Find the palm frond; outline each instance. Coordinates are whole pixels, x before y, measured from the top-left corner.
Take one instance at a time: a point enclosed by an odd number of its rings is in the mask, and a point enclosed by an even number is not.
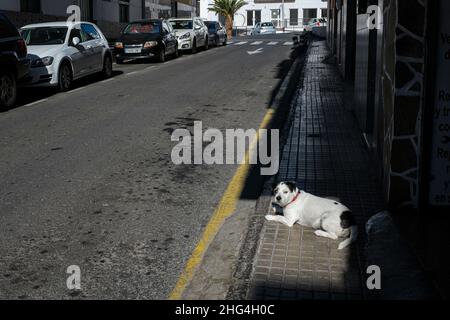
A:
[[[235,13],[241,8],[248,3],[243,0],[215,0],[213,4],[212,3],[208,9],[208,10],[224,16],[227,16],[234,17]]]

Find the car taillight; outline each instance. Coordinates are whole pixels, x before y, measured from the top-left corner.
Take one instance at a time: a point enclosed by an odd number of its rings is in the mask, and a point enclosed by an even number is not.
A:
[[[25,57],[27,54],[27,47],[25,41],[23,39],[19,39],[17,42],[17,45],[19,54],[21,57]]]

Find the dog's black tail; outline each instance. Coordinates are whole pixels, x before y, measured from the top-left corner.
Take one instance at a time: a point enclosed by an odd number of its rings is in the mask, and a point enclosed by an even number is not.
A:
[[[340,224],[343,229],[347,229],[357,224],[351,211],[345,211],[341,214],[340,218],[341,220]]]
[[[341,217],[341,227],[344,229],[350,229],[350,233],[349,238],[346,239],[339,244],[338,249],[341,250],[345,248],[357,240],[358,233],[358,229],[355,218],[354,217],[350,211],[346,211],[341,214],[340,219]]]

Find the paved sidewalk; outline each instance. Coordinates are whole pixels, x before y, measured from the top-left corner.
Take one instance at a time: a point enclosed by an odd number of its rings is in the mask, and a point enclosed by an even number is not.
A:
[[[360,237],[357,244],[341,251],[337,251],[338,241],[316,237],[311,229],[296,225],[292,229],[274,222],[265,222],[258,247],[251,278],[248,298],[253,299],[363,299],[368,297],[365,288],[365,264],[363,260],[364,242],[364,225],[369,217],[383,209],[383,203],[371,164],[371,160],[363,142],[362,135],[352,114],[345,106],[343,82],[335,65],[322,62],[329,53],[325,41],[315,41],[311,45],[302,75],[303,83],[298,90],[292,108],[289,136],[283,151],[278,181],[296,181],[300,189],[321,196],[330,196],[337,197],[353,211],[360,229]]]

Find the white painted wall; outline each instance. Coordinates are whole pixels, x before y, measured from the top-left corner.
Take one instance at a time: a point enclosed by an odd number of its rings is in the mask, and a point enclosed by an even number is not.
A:
[[[254,3],[254,0],[247,0],[248,4],[241,8],[235,16],[234,25],[238,27],[244,27],[248,24],[246,23],[247,15],[247,10],[261,10],[261,22],[267,22],[271,21],[271,9],[281,9],[281,3],[272,3],[264,4]],[[297,0],[292,3],[284,3],[284,19],[289,21],[289,9],[298,9],[298,19],[303,19],[303,9],[317,9],[317,17],[321,17],[321,9],[327,9],[327,3],[320,0]],[[217,21],[218,19],[217,15],[208,11],[207,7],[215,1],[213,0],[200,0],[200,17]]]
[[[199,16],[202,18],[204,18],[210,21],[217,21],[219,20],[217,15],[214,13],[208,10],[208,7],[215,1],[213,0],[200,0],[200,11]]]

